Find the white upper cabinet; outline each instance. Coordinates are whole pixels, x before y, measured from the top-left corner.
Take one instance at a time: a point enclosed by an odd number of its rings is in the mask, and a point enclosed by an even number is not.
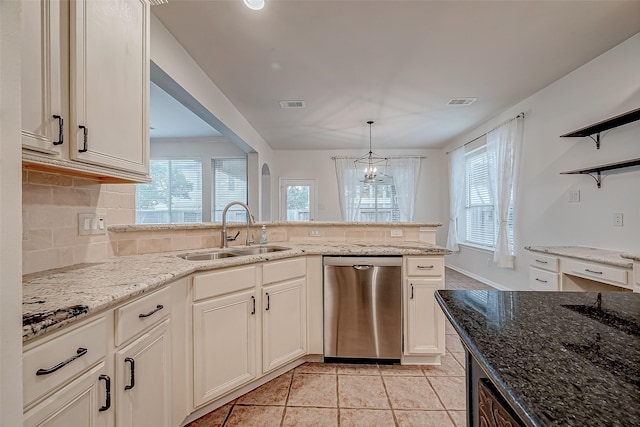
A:
[[[71,135],[70,157],[75,160],[141,174],[148,174],[148,149],[149,129],[148,125],[149,81],[149,4],[147,0],[78,1],[71,2],[70,27]]]
[[[71,1],[49,0],[31,0],[23,2],[22,27],[22,129],[23,165],[33,169],[58,169],[68,174],[99,177],[105,182],[148,182],[149,152],[149,56],[150,6],[148,0]]]
[[[65,15],[68,11],[67,4],[56,0],[44,0],[40,1],[26,1],[22,3],[22,25],[23,23],[21,56],[22,82],[22,148],[50,155],[60,155],[61,150],[69,148],[62,133],[68,101],[63,100],[63,91],[67,89],[63,76],[67,74],[68,51],[61,46],[69,41]]]

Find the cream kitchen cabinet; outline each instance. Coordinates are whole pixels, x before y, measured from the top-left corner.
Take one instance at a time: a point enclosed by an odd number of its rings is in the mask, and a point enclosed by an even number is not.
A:
[[[78,175],[99,177],[105,182],[148,182],[149,150],[148,117],[150,8],[148,0],[72,1],[39,0],[28,3],[23,21],[23,36],[32,49],[23,49],[23,62],[30,66],[23,68],[23,164],[29,168],[50,170],[55,169]],[[64,120],[64,132],[59,126]],[[55,145],[63,139],[63,144]]]
[[[404,289],[405,313],[404,320],[405,326],[403,363],[439,363],[441,357],[445,352],[444,314],[437,304],[434,294],[436,290],[444,289],[444,261],[442,257],[405,257],[405,284]]]
[[[296,258],[291,260],[276,261],[264,264],[263,269],[263,290],[262,300],[263,304],[262,323],[263,362],[262,369],[266,373],[284,365],[289,362],[306,354],[307,348],[306,284],[306,258]]]
[[[112,331],[110,314],[84,321],[68,330],[60,331],[44,337],[25,346],[23,356],[23,392],[25,408],[24,426],[46,426],[51,427],[75,425],[107,427],[113,424],[113,407],[112,400],[113,382],[112,369],[108,357],[109,351],[108,344]]]
[[[50,155],[60,155],[63,149],[68,150],[67,135],[63,133],[64,120],[68,118],[68,97],[64,97],[62,93],[68,93],[68,81],[62,78],[68,75],[68,49],[63,49],[68,43],[68,3],[55,0],[41,0],[22,2],[22,24],[23,28],[21,56],[22,84],[21,91],[23,99],[22,106],[22,148]]]
[[[171,346],[170,319],[166,319],[159,325],[145,333],[132,343],[116,352],[116,400],[117,404],[116,421],[118,427],[139,427],[143,426],[164,427],[171,427],[172,423],[171,354]]]
[[[256,266],[234,268],[197,275],[193,279],[193,293],[195,302],[193,306],[193,369],[194,407],[198,407],[238,387],[251,381],[257,377],[257,342],[258,312],[256,298]]]

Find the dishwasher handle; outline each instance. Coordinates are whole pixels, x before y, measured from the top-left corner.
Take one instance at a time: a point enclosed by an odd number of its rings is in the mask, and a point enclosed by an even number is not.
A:
[[[374,267],[373,265],[367,264],[356,264],[358,265],[353,265],[353,268],[357,270],[368,270]]]

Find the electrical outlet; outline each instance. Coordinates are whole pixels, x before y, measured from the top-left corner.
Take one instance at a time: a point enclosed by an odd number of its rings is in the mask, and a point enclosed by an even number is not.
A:
[[[314,237],[320,237],[321,235],[320,231],[318,230],[310,230],[309,232],[309,236]]]
[[[568,193],[568,202],[580,202],[580,191],[578,190],[570,190]]]
[[[106,234],[106,213],[79,213],[78,216],[78,235],[82,236],[85,235],[99,235]]]
[[[400,228],[394,228],[390,230],[390,236],[393,237],[402,237],[403,235],[403,230]]]
[[[623,225],[623,213],[615,213],[614,216],[614,224],[612,225],[622,227]]]

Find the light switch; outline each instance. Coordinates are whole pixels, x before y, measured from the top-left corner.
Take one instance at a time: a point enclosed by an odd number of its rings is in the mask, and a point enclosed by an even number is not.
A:
[[[570,190],[568,193],[568,202],[580,202],[580,191],[578,190]]]

